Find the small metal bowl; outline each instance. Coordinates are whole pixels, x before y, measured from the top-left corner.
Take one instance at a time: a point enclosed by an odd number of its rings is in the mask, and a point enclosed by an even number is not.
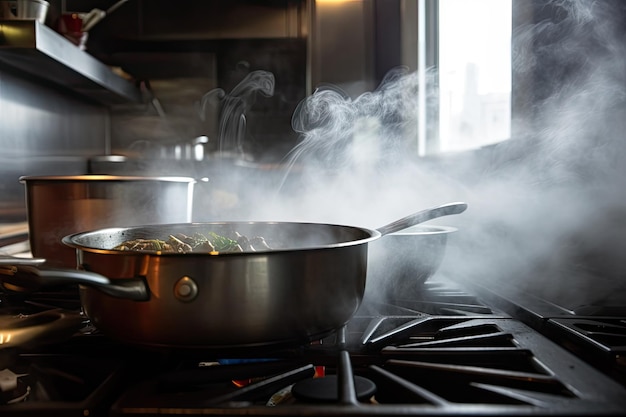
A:
[[[370,244],[367,283],[367,293],[372,297],[390,299],[394,299],[410,297],[421,291],[423,284],[435,274],[443,261],[447,246],[448,236],[459,229],[447,226],[418,225],[400,232],[393,233],[385,236]]]

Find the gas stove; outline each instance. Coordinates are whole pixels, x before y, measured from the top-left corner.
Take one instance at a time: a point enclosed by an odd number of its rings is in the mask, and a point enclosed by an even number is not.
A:
[[[237,415],[334,416],[351,415],[622,415],[626,407],[626,383],[578,355],[557,336],[552,341],[545,331],[538,330],[511,314],[505,298],[492,291],[471,289],[449,278],[435,275],[417,293],[404,298],[377,302],[366,298],[352,320],[332,334],[305,345],[235,351],[177,351],[137,347],[121,344],[98,331],[81,312],[75,287],[65,287],[28,294],[15,294],[5,290],[0,296],[0,315],[4,320],[3,340],[34,324],[46,329],[55,325],[58,329],[33,342],[0,349],[0,412],[4,415],[90,416]],[[617,321],[615,326],[624,326],[624,320]]]
[[[570,306],[563,302],[557,303],[540,294],[531,294],[506,284],[496,285],[491,283],[488,290],[481,285],[472,284],[474,291],[483,294],[483,300],[491,305],[500,308],[577,356],[626,386],[626,302],[626,291],[613,290],[610,299]]]

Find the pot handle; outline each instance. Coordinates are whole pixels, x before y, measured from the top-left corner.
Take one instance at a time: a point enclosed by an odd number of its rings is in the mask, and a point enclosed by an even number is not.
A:
[[[3,255],[0,259],[0,280],[8,290],[23,291],[33,287],[49,286],[69,284],[78,284],[93,287],[113,297],[138,301],[149,301],[149,293],[147,285],[143,279],[139,278],[120,279],[112,280],[102,275],[92,272],[82,270],[58,269],[44,269],[36,267],[41,263],[39,259],[25,259],[9,257]]]
[[[381,233],[382,236],[400,231],[438,217],[462,213],[467,209],[468,205],[463,202],[453,202],[420,211],[407,216],[388,224],[378,228],[377,230]]]

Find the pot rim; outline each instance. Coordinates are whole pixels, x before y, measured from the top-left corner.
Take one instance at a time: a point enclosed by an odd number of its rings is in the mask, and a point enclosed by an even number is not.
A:
[[[18,179],[21,183],[25,183],[38,181],[45,182],[93,182],[97,181],[126,182],[154,181],[169,182],[192,183],[197,183],[196,179],[190,177],[176,176],[129,176],[111,175],[89,174],[83,175],[52,175],[30,176],[22,176]]]

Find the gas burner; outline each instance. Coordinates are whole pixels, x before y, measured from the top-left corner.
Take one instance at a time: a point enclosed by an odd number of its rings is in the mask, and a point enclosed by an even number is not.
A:
[[[16,292],[3,289],[0,283],[0,313],[6,315],[13,311],[18,311],[23,314],[30,314],[53,309],[61,309],[71,311],[79,311],[81,307],[79,293],[77,288],[71,286],[58,288],[42,291],[38,291],[33,293],[27,292]]]
[[[28,315],[19,314],[15,316],[11,315],[0,316],[0,348],[31,348],[35,346],[67,340],[83,326],[85,319],[78,313],[57,309],[52,309]]]
[[[347,341],[332,348],[327,344],[315,345],[292,357],[254,363],[236,363],[177,369],[166,376],[156,377],[146,374],[126,390],[112,408],[113,415],[151,415],[149,410],[168,410],[166,414],[202,413],[221,415],[244,409],[247,415],[321,415],[413,415],[429,413],[460,413],[469,409],[474,415],[497,414],[531,415],[548,409],[551,415],[565,415],[582,410],[597,415],[618,415],[626,404],[626,391],[621,387],[518,321],[504,317],[422,316],[385,318],[361,327],[371,329],[370,337],[358,337],[358,344],[350,338],[359,332],[339,331],[339,339]],[[316,377],[315,370],[321,366],[324,370],[323,377]],[[343,345],[349,350],[338,350]]]
[[[0,407],[0,413],[42,415],[54,410],[59,415],[157,416],[191,414],[222,415],[285,415],[294,416],[385,415],[567,415],[621,415],[626,406],[626,388],[522,322],[504,313],[454,285],[437,281],[426,284],[419,300],[404,299],[386,303],[366,303],[344,327],[316,341],[302,345],[249,350],[216,349],[189,352],[154,350],[122,344],[97,331],[81,330],[70,338],[24,350],[0,349],[0,369],[5,369],[5,391],[11,393]],[[550,326],[559,326],[562,332],[585,331],[590,343],[612,344],[612,352],[618,352],[623,340],[625,320],[593,317],[573,322],[549,322]],[[58,307],[50,308],[39,296],[37,303],[27,299],[16,304],[0,306],[0,313],[24,311],[17,319],[48,324]]]
[[[291,393],[296,399],[313,403],[333,403],[339,400],[338,388],[340,385],[337,375],[330,375],[322,378],[316,378],[304,380],[296,383],[291,389]],[[365,401],[371,398],[376,393],[376,385],[369,379],[359,376],[354,376],[354,385],[356,398],[360,401]]]
[[[25,401],[29,395],[32,388],[21,379],[26,374],[17,374],[8,369],[0,370],[0,405],[7,405]]]

